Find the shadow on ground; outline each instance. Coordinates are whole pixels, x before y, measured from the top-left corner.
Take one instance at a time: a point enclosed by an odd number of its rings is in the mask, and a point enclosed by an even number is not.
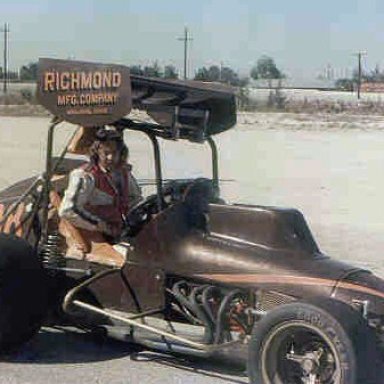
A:
[[[123,358],[127,358],[138,364],[152,363],[188,372],[201,374],[202,376],[223,379],[227,382],[243,384],[248,383],[244,365],[238,362],[234,364],[228,360],[200,358],[180,355],[176,356],[142,349],[142,347],[105,338],[97,337],[94,334],[70,327],[46,327],[19,352],[6,358],[5,362],[16,364],[49,364],[56,365],[99,362]]]
[[[44,327],[21,351],[6,358],[6,362],[19,363],[50,364],[60,364],[83,363],[110,360],[128,356],[134,352],[138,352],[139,348],[129,344],[120,342],[110,339],[98,337],[91,333],[82,331],[76,328],[66,327]]]
[[[247,375],[245,365],[238,362],[234,364],[228,360],[224,361],[219,359],[191,357],[176,356],[150,351],[141,351],[137,352],[133,352],[130,356],[130,359],[140,363],[153,362],[160,365],[174,368],[188,372],[201,374],[202,376],[223,379],[228,383],[243,384],[248,383]]]

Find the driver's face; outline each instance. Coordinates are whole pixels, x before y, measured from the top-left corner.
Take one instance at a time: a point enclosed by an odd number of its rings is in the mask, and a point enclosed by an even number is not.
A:
[[[109,171],[113,171],[117,166],[119,162],[119,155],[117,147],[117,143],[113,141],[102,143],[101,143],[98,150],[99,164],[100,166]]]

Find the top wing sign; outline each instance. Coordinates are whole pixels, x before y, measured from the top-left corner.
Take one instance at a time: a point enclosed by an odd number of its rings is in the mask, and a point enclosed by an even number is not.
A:
[[[114,122],[129,113],[132,107],[131,92],[131,83],[129,73],[129,68],[121,65],[99,64],[68,60],[46,59],[39,59],[37,95],[39,102],[53,114],[67,121],[84,126],[98,126]]]

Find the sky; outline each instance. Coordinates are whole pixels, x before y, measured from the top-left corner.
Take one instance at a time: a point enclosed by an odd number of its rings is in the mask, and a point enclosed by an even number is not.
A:
[[[244,75],[248,75],[251,68],[260,56],[267,55],[273,57],[278,67],[290,78],[311,78],[327,74],[338,78],[348,75],[357,64],[356,52],[364,51],[363,68],[372,69],[377,65],[384,69],[384,1],[378,0],[189,0],[0,0],[0,26],[9,23],[9,68],[14,69],[42,57],[65,58],[102,62],[148,65],[157,60],[160,65],[173,64],[182,72],[183,64],[183,42],[179,40],[186,26],[193,40],[189,43],[188,76],[192,77],[197,68],[202,66],[219,65],[229,66]],[[0,41],[1,51],[4,44]]]

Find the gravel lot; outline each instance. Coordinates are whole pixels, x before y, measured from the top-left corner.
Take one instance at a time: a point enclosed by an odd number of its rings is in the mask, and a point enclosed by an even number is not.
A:
[[[220,158],[223,197],[229,201],[268,205],[296,207],[303,212],[322,250],[333,257],[370,268],[384,278],[384,261],[381,253],[384,248],[384,213],[382,209],[384,150],[384,132],[381,117],[272,114],[242,114],[237,128],[216,138],[221,151]],[[138,353],[121,344],[113,343],[95,343],[88,335],[53,329],[44,329],[19,356],[8,362],[0,363],[0,383],[20,384],[53,382],[57,384],[72,383],[173,383],[247,383],[242,369],[202,361],[178,359],[144,351]],[[0,140],[2,147],[0,154],[0,189],[30,174],[37,174],[43,169],[45,144],[48,120],[43,118],[5,118],[0,119]],[[163,143],[166,151],[163,158],[165,177],[180,177],[208,175],[210,167],[208,149],[191,144]],[[138,134],[128,134],[135,174],[140,178],[153,178],[152,161],[148,153],[151,144]],[[57,141],[57,150],[71,129],[62,128]]]

